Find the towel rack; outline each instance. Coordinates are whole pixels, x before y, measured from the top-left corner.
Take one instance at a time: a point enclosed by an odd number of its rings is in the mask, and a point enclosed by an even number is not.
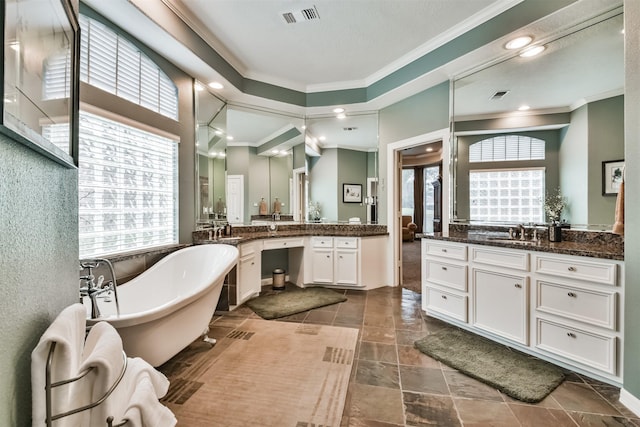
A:
[[[127,356],[123,350],[123,368],[115,382],[106,392],[101,398],[96,401],[81,407],[57,414],[52,414],[52,389],[58,387],[75,382],[83,378],[94,368],[90,367],[82,372],[77,376],[72,378],[52,383],[51,378],[51,372],[54,352],[57,342],[52,342],[50,346],[45,369],[46,420],[46,427],[52,427],[53,421],[90,409],[99,405],[109,397],[122,379],[127,367]],[[106,421],[107,427],[120,427],[124,425],[129,421],[126,418],[118,424],[113,424],[113,417],[109,416]]]

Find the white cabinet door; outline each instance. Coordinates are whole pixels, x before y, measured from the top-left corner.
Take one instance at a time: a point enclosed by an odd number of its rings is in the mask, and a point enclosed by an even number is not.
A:
[[[528,306],[528,276],[507,274],[473,268],[472,272],[473,300],[473,326],[528,346],[528,319],[529,315]]]
[[[333,283],[334,278],[333,265],[333,248],[312,248],[312,268],[313,272],[312,279],[313,283]]]
[[[261,266],[255,254],[241,258],[238,262],[238,305],[255,295],[259,294],[261,289]]]
[[[335,282],[338,284],[358,285],[358,250],[336,249],[335,253],[336,257],[335,264]]]

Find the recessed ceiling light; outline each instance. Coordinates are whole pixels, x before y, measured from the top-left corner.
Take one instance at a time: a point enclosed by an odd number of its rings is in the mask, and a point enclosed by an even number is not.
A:
[[[225,87],[222,84],[216,81],[209,83],[209,86],[214,89],[222,89]]]
[[[534,39],[530,36],[522,36],[514,39],[506,43],[505,48],[510,50],[519,49],[530,44],[533,40]]]
[[[274,149],[273,148],[272,153],[275,154],[279,153],[279,150],[278,149]]]
[[[325,136],[321,136],[317,139],[319,139],[319,141],[325,141],[326,139],[326,137]]]
[[[226,157],[226,153],[224,152],[220,152],[219,155],[221,157]]]
[[[433,150],[433,148],[429,147],[430,148],[426,148],[426,152],[432,152]]]
[[[217,129],[213,132],[217,135],[222,135],[223,133],[224,132],[218,129]]]
[[[537,55],[544,51],[546,48],[545,46],[539,45],[540,46],[536,46],[528,48],[518,55],[521,57],[532,57]]]
[[[342,113],[346,110],[345,109],[341,107],[336,107],[338,108],[334,108],[333,111],[335,113]]]
[[[233,136],[229,135],[227,136],[227,140],[233,140],[234,139]]]
[[[530,106],[528,105],[522,105],[517,109],[520,111],[525,111],[530,109]]]
[[[344,113],[340,113],[336,116],[338,119],[342,119],[346,118],[346,115]]]

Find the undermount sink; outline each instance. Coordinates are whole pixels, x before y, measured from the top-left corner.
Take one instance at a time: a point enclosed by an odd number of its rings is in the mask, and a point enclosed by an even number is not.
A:
[[[527,240],[523,240],[504,238],[491,238],[491,237],[486,240],[502,243],[504,243],[522,245],[536,245],[540,242],[539,241]]]

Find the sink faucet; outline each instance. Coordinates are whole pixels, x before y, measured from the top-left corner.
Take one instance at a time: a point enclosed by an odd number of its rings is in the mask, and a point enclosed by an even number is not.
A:
[[[524,225],[525,224],[519,224],[518,227],[520,238],[519,238],[521,241],[526,240],[526,229]]]
[[[81,270],[88,270],[88,274],[80,276],[81,285],[79,290],[81,303],[83,297],[88,296],[91,304],[91,318],[94,319],[101,317],[101,315],[97,301],[98,296],[108,292],[113,291],[115,296],[116,308],[118,317],[120,313],[115,273],[112,265],[109,260],[103,259],[94,259],[92,260],[82,260],[80,264]],[[96,284],[93,269],[97,268],[101,264],[107,264],[113,279],[103,286],[104,276],[99,276]]]

